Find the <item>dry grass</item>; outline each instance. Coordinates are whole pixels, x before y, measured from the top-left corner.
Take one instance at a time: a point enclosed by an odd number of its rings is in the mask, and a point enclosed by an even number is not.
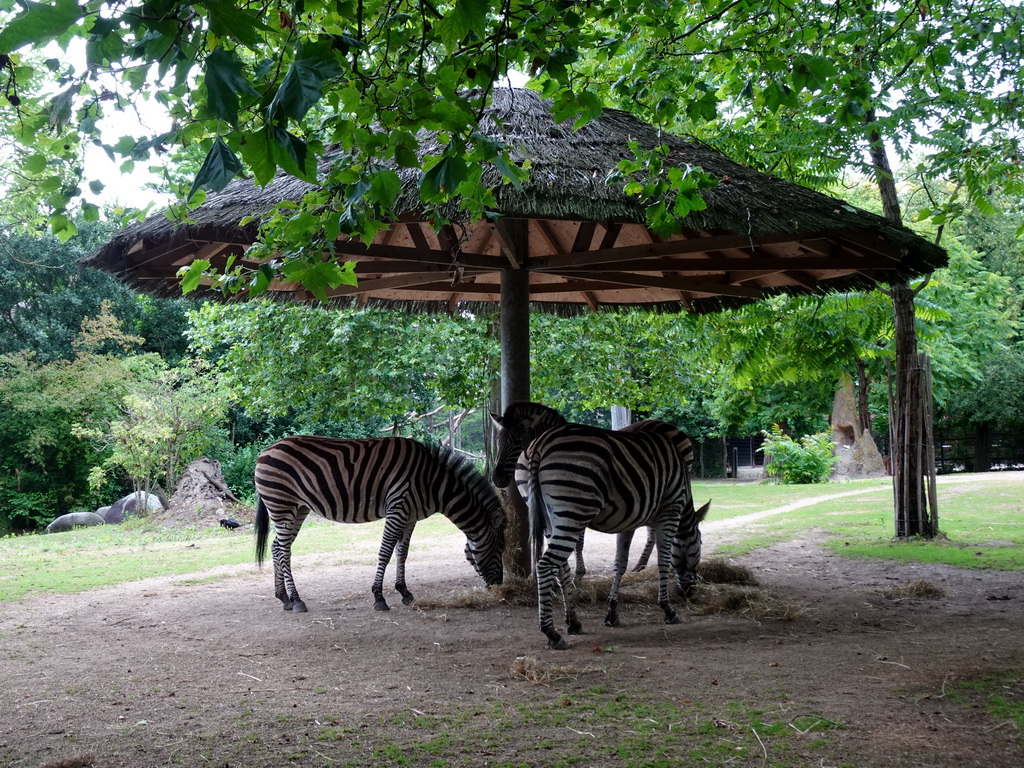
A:
[[[533,657],[521,657],[516,658],[509,672],[511,679],[521,680],[537,685],[563,680],[576,680],[583,674],[597,672],[606,672],[602,668],[591,666],[579,667],[573,664],[561,665],[556,665],[541,661]]]
[[[695,587],[686,606],[692,613],[705,614],[734,614],[757,620],[767,619],[792,620],[806,613],[806,608],[790,601],[780,592],[771,588],[726,584],[714,584],[702,583]]]
[[[791,603],[775,590],[762,588],[750,569],[719,559],[702,562],[699,571],[703,581],[697,584],[685,606],[691,613],[704,614],[732,613],[755,619],[776,619],[791,620],[804,613],[804,608]],[[487,590],[480,589],[453,591],[448,594],[417,600],[417,607],[424,609],[448,609],[487,610],[503,605],[515,607],[532,607],[536,605],[536,589],[532,579],[510,579],[500,586]],[[657,601],[658,578],[655,569],[648,569],[640,573],[626,573],[622,580],[619,598],[620,604],[637,604],[654,605]],[[576,585],[574,598],[579,609],[601,609],[606,605],[612,581],[611,577],[588,575]]]
[[[732,584],[748,586],[758,586],[759,582],[750,569],[730,563],[723,559],[711,559],[699,563],[698,573],[705,582],[716,584]]]
[[[896,584],[891,586],[873,589],[871,591],[891,599],[917,598],[928,599],[940,599],[948,596],[945,590],[923,579],[918,579],[905,584]]]

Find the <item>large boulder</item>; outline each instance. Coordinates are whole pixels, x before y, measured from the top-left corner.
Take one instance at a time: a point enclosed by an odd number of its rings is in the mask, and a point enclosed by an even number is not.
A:
[[[46,533],[56,533],[69,531],[76,527],[87,527],[105,524],[104,518],[92,512],[74,512],[60,516],[50,523],[46,528]]]
[[[125,518],[144,515],[164,508],[164,504],[158,496],[151,494],[142,494],[143,504],[138,504],[137,493],[131,493],[120,499],[109,507],[102,508],[102,519],[108,524],[121,524]],[[101,510],[97,510],[98,515]]]

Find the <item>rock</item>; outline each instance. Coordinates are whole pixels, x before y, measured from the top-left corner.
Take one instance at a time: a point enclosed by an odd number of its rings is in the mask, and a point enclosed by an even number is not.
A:
[[[833,441],[836,445],[835,454],[839,459],[831,475],[831,480],[843,480],[882,477],[886,476],[885,464],[869,431],[861,430],[858,423],[856,403],[853,382],[849,375],[843,375],[835,396],[831,427]]]
[[[153,494],[143,494],[145,503],[141,511],[136,509],[137,497],[136,493],[130,493],[107,508],[100,508],[106,510],[102,515],[103,520],[108,524],[120,524],[127,517],[136,516],[163,509],[164,505],[159,497]]]
[[[76,527],[87,527],[99,525],[103,525],[105,522],[104,518],[92,512],[74,512],[60,516],[50,523],[46,528],[46,533],[56,533],[69,531]]]

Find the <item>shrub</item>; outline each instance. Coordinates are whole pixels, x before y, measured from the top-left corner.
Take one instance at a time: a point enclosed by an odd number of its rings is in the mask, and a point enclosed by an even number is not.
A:
[[[805,484],[826,482],[837,460],[833,453],[834,445],[830,433],[826,432],[803,436],[798,442],[782,432],[778,425],[773,425],[771,431],[764,431],[765,441],[761,449],[770,460],[766,462],[766,472],[783,484]]]

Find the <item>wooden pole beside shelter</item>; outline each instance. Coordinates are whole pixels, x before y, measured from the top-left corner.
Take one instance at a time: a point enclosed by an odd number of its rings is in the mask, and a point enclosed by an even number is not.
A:
[[[481,183],[494,189],[495,210],[479,220],[459,219],[457,211],[448,211],[448,224],[435,226],[419,202],[420,169],[394,169],[403,182],[395,221],[368,244],[342,238],[331,245],[341,261],[354,261],[358,284],[327,291],[331,305],[401,307],[411,312],[474,311],[501,304],[501,402],[529,399],[529,316],[531,309],[565,313],[632,308],[703,313],[734,307],[776,294],[815,294],[899,285],[946,264],[945,251],[898,224],[837,199],[751,169],[700,143],[670,136],[623,111],[607,110],[580,128],[553,120],[549,103],[531,90],[496,88],[482,107],[477,132],[507,147],[510,161],[531,168],[527,181],[509,185],[495,167],[484,166]],[[298,201],[316,185],[281,174],[263,189],[247,179],[235,180],[192,212],[189,223],[178,223],[158,214],[124,229],[82,263],[116,273],[135,288],[159,295],[179,295],[178,270],[201,258],[222,269],[229,258],[256,271],[262,262],[246,255],[258,235],[258,221],[282,201]],[[632,142],[645,150],[664,147],[665,169],[700,167],[719,181],[702,194],[707,208],[689,213],[677,234],[662,237],[647,227],[645,202],[624,192],[625,180],[609,185],[622,159],[633,157]],[[268,290],[269,295],[298,302],[314,299],[303,286],[277,281]],[[422,155],[442,155],[442,134],[423,132],[419,137]],[[524,542],[525,527],[509,540]]]

